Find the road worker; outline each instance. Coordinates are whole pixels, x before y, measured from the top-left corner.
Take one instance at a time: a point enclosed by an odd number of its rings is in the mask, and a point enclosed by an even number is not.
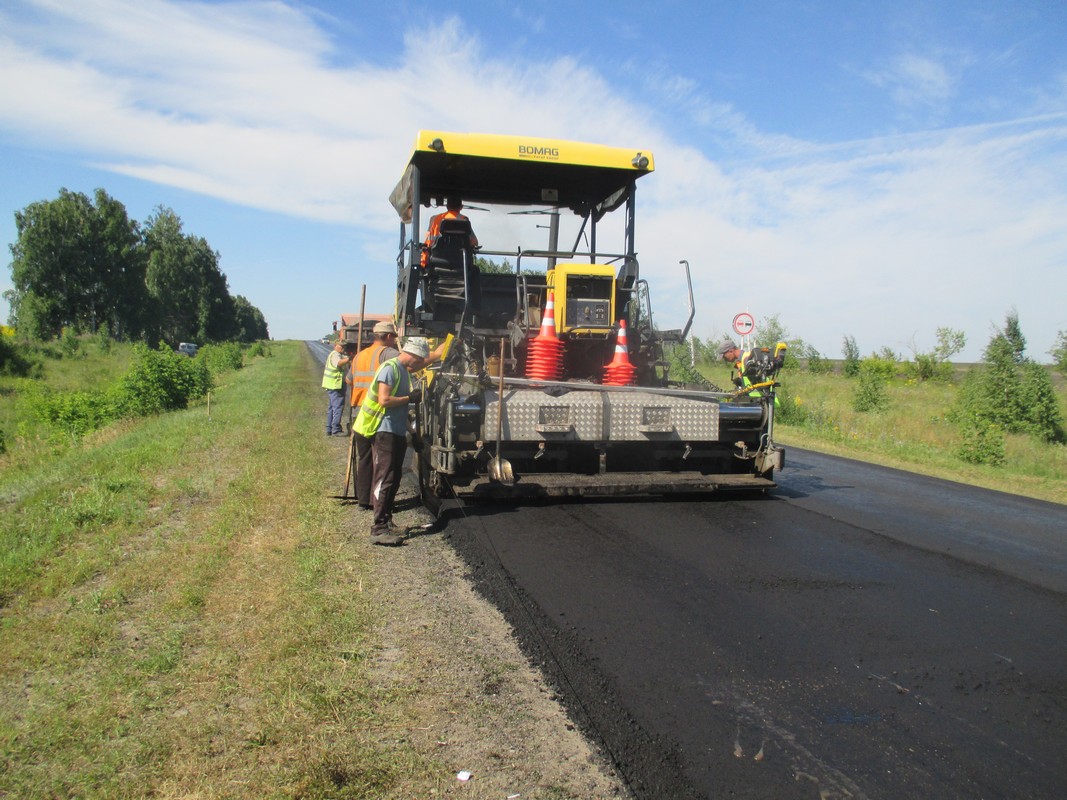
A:
[[[430,349],[425,339],[412,338],[407,340],[397,356],[384,362],[378,369],[364,398],[353,427],[357,443],[364,439],[364,446],[369,444],[372,454],[372,471],[371,494],[374,516],[371,532],[371,543],[395,546],[403,543],[402,531],[392,523],[393,504],[400,482],[408,429],[408,404],[421,401],[421,390],[412,390],[411,371],[419,371],[429,361]]]
[[[344,379],[344,369],[351,360],[350,354],[346,352],[346,345],[338,339],[325,361],[322,386],[326,391],[328,400],[326,423],[326,436],[343,435],[342,420],[345,396]]]
[[[351,407],[357,410],[361,407],[372,380],[381,365],[387,361],[398,356],[396,328],[392,322],[384,321],[376,324],[372,330],[374,342],[356,356],[351,373]],[[357,502],[363,509],[371,509],[371,488],[373,464],[371,440],[365,437],[355,436],[356,465],[355,470],[355,491]]]
[[[397,346],[397,334],[394,324],[389,321],[375,323],[372,330],[373,342],[354,357],[350,373],[351,394],[350,399],[351,406],[357,409],[361,406],[366,392],[375,373],[380,365],[391,358],[395,358],[399,353]]]
[[[426,268],[429,257],[429,250],[439,234],[441,221],[445,219],[455,219],[469,221],[467,216],[461,213],[464,204],[459,198],[451,197],[446,200],[446,211],[432,217],[430,223],[422,255],[421,265]],[[475,249],[479,245],[477,237],[472,231],[470,235],[470,246]]]
[[[743,389],[758,383],[762,383],[774,379],[784,363],[785,344],[779,342],[772,357],[769,352],[762,349],[743,350],[731,340],[725,340],[720,346],[718,351],[721,358],[734,366],[732,377],[733,382],[738,389]],[[762,393],[758,390],[748,393],[752,397],[761,397]],[[775,396],[775,403],[778,404],[778,400]]]

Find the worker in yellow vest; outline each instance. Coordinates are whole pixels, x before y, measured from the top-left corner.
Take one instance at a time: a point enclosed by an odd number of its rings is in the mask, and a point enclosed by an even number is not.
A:
[[[328,401],[326,424],[326,436],[343,435],[342,418],[345,397],[344,380],[344,369],[349,363],[351,359],[350,354],[346,353],[346,345],[338,340],[325,360],[322,387],[326,390]]]
[[[719,354],[724,361],[733,365],[732,380],[736,387],[740,390],[759,384],[775,380],[779,371],[784,364],[784,353],[788,345],[780,341],[771,356],[769,348],[760,348],[744,351],[731,340],[726,340],[720,345]],[[763,396],[763,392],[757,388],[748,393],[750,397],[758,398]],[[775,395],[775,406],[780,405],[778,397]]]
[[[372,380],[381,365],[387,361],[398,356],[396,328],[392,322],[378,322],[371,331],[375,339],[372,344],[358,353],[351,368],[351,406],[358,411],[362,404]],[[371,509],[371,488],[373,464],[371,440],[365,437],[355,436],[356,467],[355,472],[355,493],[358,504],[365,509]]]
[[[383,363],[376,373],[366,394],[353,426],[353,434],[356,438],[357,446],[371,446],[373,468],[371,494],[374,516],[371,532],[371,543],[396,546],[403,543],[401,532],[392,522],[393,503],[399,486],[406,447],[408,403],[421,401],[421,390],[412,389],[410,372],[422,369],[429,360],[430,352],[426,339],[412,338],[406,341],[398,356]]]

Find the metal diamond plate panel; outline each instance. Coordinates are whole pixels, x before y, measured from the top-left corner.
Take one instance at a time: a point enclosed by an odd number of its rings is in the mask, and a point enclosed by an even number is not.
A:
[[[672,440],[695,441],[717,440],[719,433],[719,408],[717,403],[636,392],[572,391],[556,396],[540,390],[504,389],[503,439],[514,441],[574,440],[591,442]],[[495,438],[499,405],[497,393],[488,389],[485,393],[486,410],[482,437],[488,440]]]
[[[637,392],[633,393],[614,393],[606,395],[610,409],[612,441],[642,441],[670,439],[688,441],[703,441],[718,439],[718,403],[682,398],[668,397]]]
[[[503,438],[512,441],[538,441],[558,439],[601,441],[604,424],[603,402],[597,392],[569,392],[557,398],[540,390],[504,390],[504,403]],[[488,440],[495,437],[499,404],[496,392],[489,390],[485,392],[486,404],[484,435]]]

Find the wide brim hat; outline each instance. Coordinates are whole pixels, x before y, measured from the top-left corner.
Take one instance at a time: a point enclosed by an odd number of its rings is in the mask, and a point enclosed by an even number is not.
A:
[[[412,338],[407,340],[400,351],[406,353],[419,357],[421,359],[426,359],[429,355],[430,350],[427,341],[422,338]]]

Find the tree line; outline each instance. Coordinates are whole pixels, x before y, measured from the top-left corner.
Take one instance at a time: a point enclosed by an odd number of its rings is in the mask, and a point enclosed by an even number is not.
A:
[[[201,343],[230,341],[251,342],[270,338],[264,315],[243,296],[231,296],[226,278],[219,267],[219,255],[204,238],[186,234],[178,214],[162,205],[142,224],[130,218],[124,205],[98,188],[93,198],[62,188],[57,199],[34,202],[15,214],[17,240],[10,248],[13,289],[3,293],[10,305],[10,321],[22,338],[50,340],[70,329],[85,333],[101,333],[121,340],[176,343],[187,341]]]

